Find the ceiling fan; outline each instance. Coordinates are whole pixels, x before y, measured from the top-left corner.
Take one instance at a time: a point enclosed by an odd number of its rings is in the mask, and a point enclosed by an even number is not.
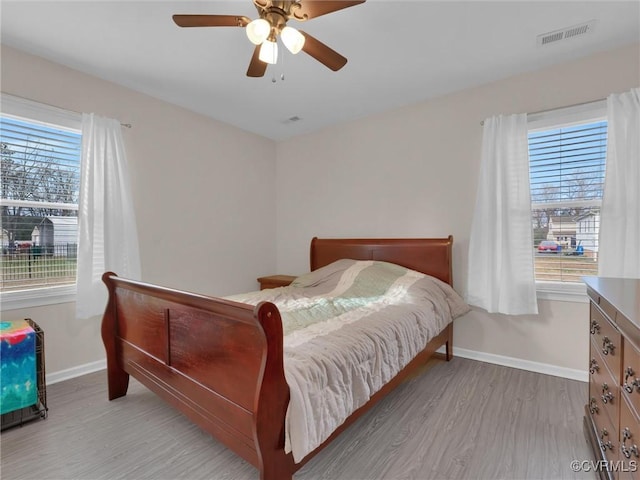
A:
[[[247,71],[248,77],[263,77],[268,64],[277,63],[278,49],[277,40],[279,36],[286,48],[294,54],[302,50],[335,72],[348,63],[346,58],[312,36],[300,30],[287,26],[287,20],[304,21],[363,3],[366,0],[252,0],[258,11],[259,17],[253,21],[246,16],[224,15],[204,15],[178,14],[171,17],[179,27],[244,27],[249,40],[256,46]]]

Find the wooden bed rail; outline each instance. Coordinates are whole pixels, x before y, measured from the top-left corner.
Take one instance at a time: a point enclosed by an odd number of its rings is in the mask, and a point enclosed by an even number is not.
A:
[[[284,420],[289,400],[289,389],[284,376],[282,323],[277,307],[271,303],[263,302],[254,307],[221,299],[165,288],[117,277],[113,272],[106,272],[102,278],[109,291],[109,298],[102,324],[102,336],[107,354],[109,400],[126,395],[130,374],[246,460],[258,468],[263,479],[290,479],[294,464],[291,455],[284,454]]]

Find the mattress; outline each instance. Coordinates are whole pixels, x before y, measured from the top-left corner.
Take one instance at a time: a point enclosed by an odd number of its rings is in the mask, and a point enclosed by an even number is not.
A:
[[[356,410],[363,405],[419,353],[433,337],[437,335],[455,318],[467,312],[470,308],[449,285],[435,278],[386,262],[349,260],[345,258],[296,279],[290,286],[231,296],[227,299],[255,305],[262,301],[270,301],[277,305],[282,317],[284,335],[284,363],[285,375],[291,394],[285,425],[285,451],[292,453],[297,463],[321,444]]]

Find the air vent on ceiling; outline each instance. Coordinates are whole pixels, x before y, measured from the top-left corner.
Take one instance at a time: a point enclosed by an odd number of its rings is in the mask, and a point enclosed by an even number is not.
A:
[[[596,20],[591,20],[591,21],[543,34],[537,36],[537,46],[543,46],[563,40],[566,40],[587,34],[592,33],[595,27]]]
[[[289,117],[289,118],[283,121],[282,122],[282,123],[287,124],[293,123],[302,120],[302,118],[296,115],[296,116]]]

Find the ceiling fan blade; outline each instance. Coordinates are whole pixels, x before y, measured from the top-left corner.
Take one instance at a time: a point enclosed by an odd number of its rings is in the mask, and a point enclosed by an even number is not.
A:
[[[299,32],[305,37],[305,42],[302,50],[332,70],[336,71],[342,68],[347,63],[347,59],[343,56],[318,40],[314,37],[302,31]]]
[[[222,26],[237,27],[245,27],[251,20],[245,16],[223,15],[200,15],[196,14],[192,15],[188,14],[177,14],[172,17],[176,24],[181,27],[218,27]]]
[[[300,20],[304,20],[314,18],[336,11],[364,3],[366,0],[357,0],[353,1],[347,0],[337,0],[333,1],[329,0],[300,0],[300,7],[292,11],[293,16]]]
[[[267,68],[267,64],[259,59],[259,53],[261,45],[256,45],[255,49],[248,68],[246,75],[249,77],[263,77]]]

